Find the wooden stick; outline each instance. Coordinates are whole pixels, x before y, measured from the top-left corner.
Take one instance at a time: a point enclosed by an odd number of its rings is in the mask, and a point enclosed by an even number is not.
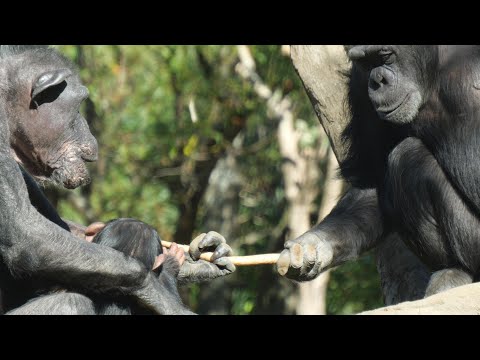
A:
[[[232,256],[228,257],[232,262],[236,266],[250,266],[268,264],[275,264],[279,258],[280,254],[271,253],[273,254],[265,254],[246,256]],[[207,253],[203,253],[200,257],[200,259],[211,262],[212,251]],[[173,242],[162,241],[162,247],[170,248]],[[176,244],[180,247],[186,252],[190,251],[188,245]]]

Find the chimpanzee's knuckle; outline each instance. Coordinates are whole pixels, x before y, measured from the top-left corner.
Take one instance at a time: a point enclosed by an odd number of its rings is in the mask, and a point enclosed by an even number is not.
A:
[[[225,244],[220,244],[215,250],[212,256],[211,260],[215,260],[226,256],[230,253],[231,253],[231,248]]]
[[[208,233],[207,233],[205,237],[200,241],[199,246],[200,249],[215,247],[216,247],[227,242],[226,241],[220,234],[212,231]]]
[[[206,234],[210,237],[217,243],[226,243],[226,239],[219,233],[214,231],[210,231]]]

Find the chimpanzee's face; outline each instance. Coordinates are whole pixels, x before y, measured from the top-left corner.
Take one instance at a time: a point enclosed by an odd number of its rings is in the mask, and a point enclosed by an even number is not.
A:
[[[81,103],[88,97],[88,90],[81,82],[77,74],[70,67],[34,66],[26,70],[30,76],[19,77],[15,82],[18,88],[7,93],[7,113],[9,117],[10,137],[11,147],[16,158],[35,178],[42,180],[48,180],[70,189],[86,184],[91,180],[84,161],[96,161],[98,152],[97,142],[91,133],[86,121],[79,111]]]
[[[425,80],[420,71],[423,67],[423,60],[435,57],[431,52],[435,50],[427,46],[413,45],[357,45],[350,48],[348,55],[350,59],[367,73],[368,81],[368,95],[375,110],[380,118],[395,123],[404,124],[413,121],[424,101],[426,87]],[[425,53],[429,54],[426,58]]]

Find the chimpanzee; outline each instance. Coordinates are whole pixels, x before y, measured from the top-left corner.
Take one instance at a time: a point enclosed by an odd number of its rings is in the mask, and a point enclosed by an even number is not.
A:
[[[156,314],[191,313],[186,309],[180,309],[154,273],[139,261],[111,248],[83,241],[85,227],[61,219],[45,197],[33,177],[38,181],[50,181],[71,190],[90,181],[85,163],[97,159],[97,142],[90,132],[86,122],[79,112],[80,104],[89,95],[71,63],[51,48],[43,46],[0,46],[0,174],[0,282],[1,311],[5,312],[24,304],[30,297],[32,289],[57,285],[69,290],[29,301],[22,309],[24,314],[57,313],[93,314],[95,310],[90,297],[99,294],[109,297],[112,301],[125,296]],[[190,246],[190,250],[178,276],[178,282],[203,281],[229,274],[236,269],[226,256],[232,252],[222,236],[214,232],[195,238]],[[215,250],[214,264],[199,260],[200,252]]]
[[[98,222],[90,225],[85,232],[85,240],[115,249],[142,262],[148,269],[152,269],[159,279],[165,292],[169,292],[171,299],[171,307],[176,306],[181,310],[185,312],[184,306],[178,293],[177,284],[177,278],[181,266],[185,260],[185,251],[173,243],[170,249],[162,248],[160,237],[155,229],[149,225],[135,219],[123,218],[110,220],[107,224]],[[90,296],[85,303],[94,308],[97,315],[148,315],[152,312],[144,309],[127,297],[117,297],[113,303],[111,298],[99,294]],[[62,293],[67,290],[57,285],[50,289],[35,289],[38,295],[46,295]],[[23,314],[25,308],[31,307],[29,302],[13,310],[8,314]],[[82,303],[81,307],[86,305]]]
[[[163,286],[164,291],[170,291],[172,298],[172,307],[175,300],[180,308],[184,306],[178,293],[177,284],[177,278],[181,267],[185,260],[185,255],[184,250],[173,243],[170,249],[162,248],[161,239],[156,230],[149,225],[135,219],[125,218],[111,220],[102,226],[95,226],[94,230],[87,229],[87,242],[92,235],[94,237],[90,240],[94,243],[113,248],[142,262],[148,269],[152,269],[159,279]],[[97,314],[104,315],[111,315],[148,314],[150,313],[127,299],[112,303],[110,299],[106,299],[98,297],[91,298],[95,304]]]
[[[453,45],[358,45],[347,47],[349,57],[353,62],[349,85],[349,102],[353,116],[343,135],[350,144],[346,160],[340,164],[341,174],[352,186],[329,215],[319,224],[295,240],[287,242],[277,265],[280,274],[301,281],[313,279],[326,269],[356,258],[365,251],[373,247],[389,233],[396,232],[416,255],[430,268],[433,273],[426,291],[426,296],[477,280],[480,270],[480,168],[477,164],[480,158],[480,45]]]

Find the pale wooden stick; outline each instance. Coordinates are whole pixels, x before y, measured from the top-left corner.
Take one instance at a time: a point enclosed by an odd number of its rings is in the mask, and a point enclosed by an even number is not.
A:
[[[268,264],[275,264],[279,258],[280,254],[271,253],[273,254],[265,254],[246,256],[232,256],[228,257],[232,262],[236,266],[250,266]],[[211,262],[210,261],[213,254],[211,251],[207,253],[203,253],[200,257],[200,259]],[[162,247],[170,248],[173,242],[162,241]],[[190,251],[188,245],[176,244],[180,247],[186,252]]]

